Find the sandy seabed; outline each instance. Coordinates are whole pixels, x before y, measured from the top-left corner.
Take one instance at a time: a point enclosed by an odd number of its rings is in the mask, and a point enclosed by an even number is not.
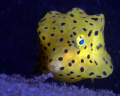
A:
[[[50,76],[48,75],[43,74],[42,76],[36,77],[30,79],[26,79],[26,78],[21,76],[17,74],[11,75],[11,76],[4,74],[0,74],[0,96],[115,96],[117,95],[111,91],[107,90],[102,90],[104,89],[98,90],[93,90],[86,88],[83,87],[79,88],[75,86],[69,86],[71,87],[66,86],[66,83],[64,83],[61,87],[59,86],[55,83],[52,84],[46,83],[43,82]],[[120,95],[118,95],[116,96],[120,96]]]

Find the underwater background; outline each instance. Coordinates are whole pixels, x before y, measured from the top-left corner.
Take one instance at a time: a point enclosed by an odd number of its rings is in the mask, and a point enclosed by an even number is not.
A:
[[[0,0],[0,74],[4,73],[11,76],[13,74],[19,74],[24,77],[29,78],[37,75],[34,71],[34,66],[36,62],[38,57],[39,51],[38,35],[36,31],[38,27],[38,21],[43,18],[46,13],[53,10],[58,11],[62,13],[65,13],[72,9],[72,8],[77,7],[83,9],[86,13],[90,15],[99,14],[101,13],[105,15],[105,22],[104,37],[107,51],[110,55],[112,59],[114,68],[112,73],[109,77],[102,79],[94,79],[94,82],[92,83],[91,79],[88,79],[80,81],[76,83],[68,84],[70,85],[74,85],[80,88],[83,86],[86,88],[93,89],[105,89],[110,90],[117,94],[120,94],[120,34],[119,30],[120,26],[120,4],[119,0],[34,0],[36,1],[30,0]],[[44,83],[51,83],[55,82],[59,85],[62,83],[50,78],[44,81]]]

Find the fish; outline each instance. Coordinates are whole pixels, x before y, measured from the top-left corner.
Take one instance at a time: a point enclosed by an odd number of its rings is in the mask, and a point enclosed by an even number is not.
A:
[[[103,14],[89,15],[88,15],[81,9],[76,7],[74,8],[68,12],[63,14],[57,11],[51,11],[46,14],[38,23],[38,27],[37,31],[39,38],[39,43],[40,47],[39,56],[37,62],[35,66],[35,72],[40,73],[38,74],[46,73],[44,74],[52,73],[53,77],[54,78],[59,81],[62,82],[72,83],[80,81],[89,78],[93,80],[94,78],[98,78],[99,79],[108,77],[113,71],[113,66],[111,57],[108,53],[105,47],[104,36],[104,31],[105,19]]]

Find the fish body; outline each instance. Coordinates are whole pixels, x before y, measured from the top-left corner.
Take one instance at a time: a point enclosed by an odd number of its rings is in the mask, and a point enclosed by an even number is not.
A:
[[[110,56],[107,52],[105,47],[104,36],[104,26],[105,22],[104,15],[102,14],[92,15],[88,15],[81,9],[77,8],[73,8],[73,9],[65,14],[55,11],[51,11],[49,12],[39,21],[38,26],[39,26],[37,30],[39,36],[40,46],[39,58],[35,66],[35,71],[40,74],[45,73],[52,73],[53,77],[62,82],[77,82],[84,79],[89,78],[93,79],[96,78],[104,78],[109,76],[113,71],[113,67]]]

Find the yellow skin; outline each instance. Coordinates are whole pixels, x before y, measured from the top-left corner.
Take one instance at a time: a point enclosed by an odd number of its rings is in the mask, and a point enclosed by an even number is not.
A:
[[[39,26],[37,30],[39,36],[40,42],[40,50],[39,57],[38,61],[35,66],[35,70],[36,72],[41,74],[43,73],[47,73],[51,72],[56,79],[62,82],[71,82],[69,83],[76,82],[88,78],[94,79],[95,78],[104,78],[109,76],[113,71],[113,67],[110,56],[107,52],[105,48],[104,37],[103,33],[104,29],[104,22],[105,22],[103,14],[93,15],[88,15],[81,9],[77,8],[73,8],[73,9],[65,14],[61,14],[60,12],[54,11],[48,12],[42,19],[38,24]]]

